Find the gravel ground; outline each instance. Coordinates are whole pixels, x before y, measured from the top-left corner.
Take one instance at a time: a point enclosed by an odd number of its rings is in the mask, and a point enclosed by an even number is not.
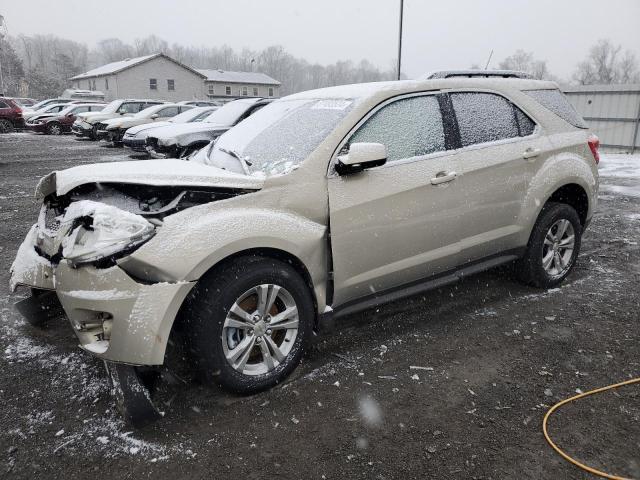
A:
[[[475,276],[458,284],[344,319],[335,331],[322,336],[289,382],[268,392],[244,398],[195,384],[168,387],[160,408],[167,414],[159,423],[141,431],[132,431],[119,420],[110,398],[102,365],[78,349],[65,319],[49,323],[43,330],[25,324],[11,306],[20,296],[8,292],[8,268],[40,205],[31,197],[38,178],[52,170],[85,163],[124,159],[123,151],[71,138],[13,134],[0,136],[0,254],[0,477],[7,478],[183,478],[260,478],[266,475],[295,479],[365,478],[369,479],[416,478],[588,478],[548,448],[541,431],[542,416],[552,404],[573,394],[639,375],[640,261],[640,156],[605,156],[599,208],[585,238],[577,267],[562,288],[542,291],[518,285],[505,269]],[[619,475],[640,477],[640,391],[636,385],[582,400],[559,411],[550,423],[551,434],[564,449],[586,463]]]

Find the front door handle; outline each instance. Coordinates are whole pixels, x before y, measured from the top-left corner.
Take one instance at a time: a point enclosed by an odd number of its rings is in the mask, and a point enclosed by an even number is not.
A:
[[[541,152],[542,151],[538,148],[528,148],[522,155],[524,159],[528,159],[537,157]]]
[[[436,185],[445,183],[453,181],[457,176],[457,174],[455,171],[451,172],[447,172],[443,171],[442,172],[438,172],[435,177],[430,179],[430,181],[432,185]]]

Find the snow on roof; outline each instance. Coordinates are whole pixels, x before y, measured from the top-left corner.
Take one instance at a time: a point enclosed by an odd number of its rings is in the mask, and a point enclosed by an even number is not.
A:
[[[604,85],[598,84],[592,85],[565,85],[561,86],[562,91],[566,93],[580,93],[611,92],[622,92],[631,93],[640,92],[640,84],[606,84]]]
[[[91,77],[112,74],[126,69],[155,57],[160,56],[161,53],[133,58],[129,58],[121,61],[113,62],[91,70],[71,78],[71,80],[76,80]]]
[[[214,69],[195,69],[199,72],[207,77],[207,81],[212,81],[232,83],[239,83],[280,85],[280,82],[263,73],[255,72],[242,72],[226,71]]]

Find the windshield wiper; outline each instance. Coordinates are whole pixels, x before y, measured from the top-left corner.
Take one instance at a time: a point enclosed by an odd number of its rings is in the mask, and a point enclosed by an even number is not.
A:
[[[218,150],[231,156],[239,161],[246,175],[250,175],[249,166],[250,168],[253,164],[244,158],[243,158],[236,152],[235,151],[222,148],[219,147]]]

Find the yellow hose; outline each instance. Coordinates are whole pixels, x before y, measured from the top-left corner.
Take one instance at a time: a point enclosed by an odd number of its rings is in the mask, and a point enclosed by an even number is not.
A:
[[[564,400],[551,407],[544,417],[542,425],[545,438],[553,449],[566,460],[578,467],[588,472],[601,477],[613,480],[631,480],[631,479],[606,473],[588,466],[574,459],[562,451],[550,438],[547,428],[547,421],[553,412],[562,406],[577,399],[623,386],[640,382],[640,378],[635,378],[633,379],[603,387],[579,394]]]

